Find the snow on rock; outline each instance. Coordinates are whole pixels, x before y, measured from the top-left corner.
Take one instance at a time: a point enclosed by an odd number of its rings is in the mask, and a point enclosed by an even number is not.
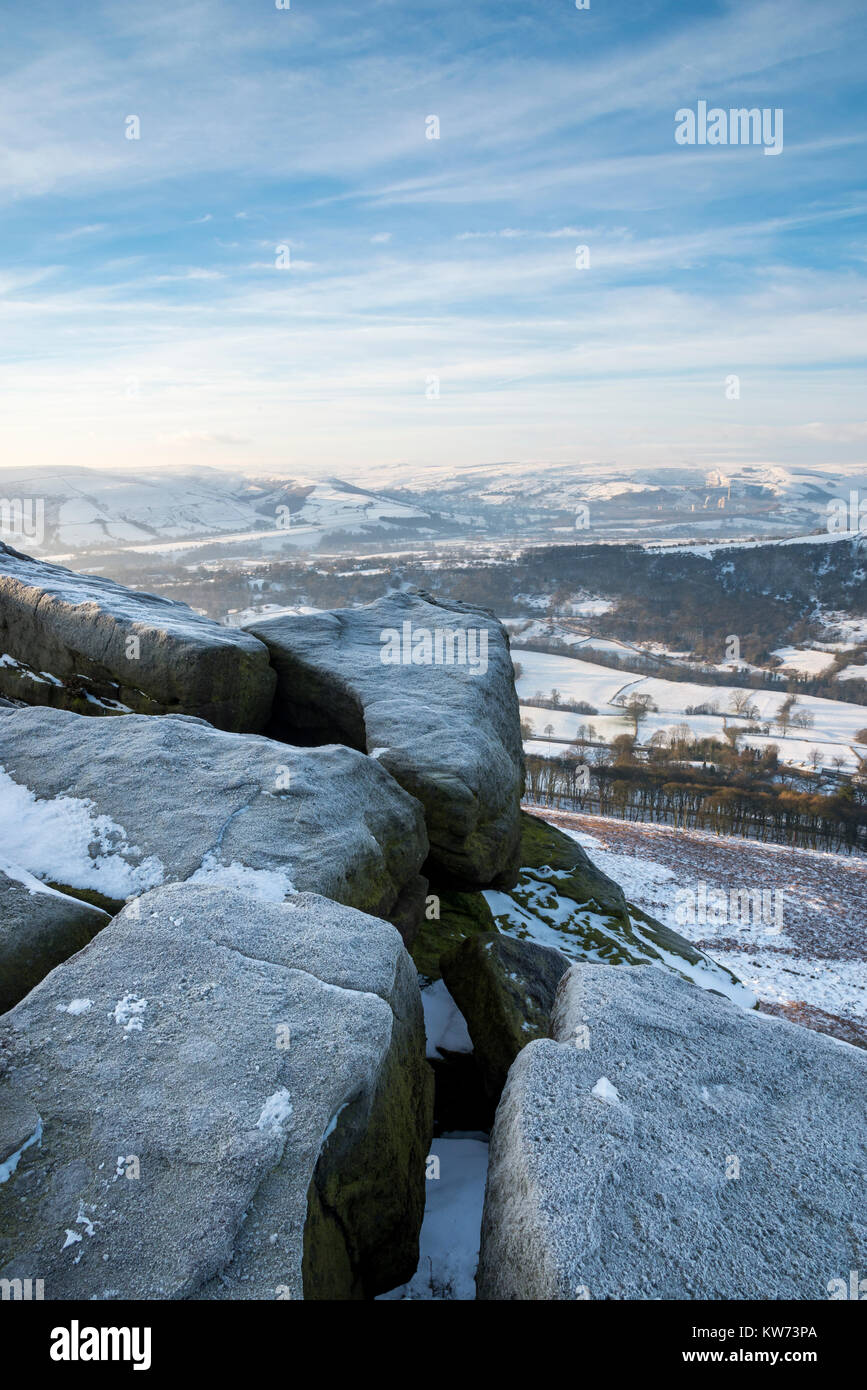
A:
[[[442,979],[424,988],[421,995],[424,1013],[426,1040],[426,1055],[431,1059],[437,1059],[443,1051],[458,1053],[472,1053],[473,1045],[464,1018]]]
[[[408,1301],[474,1300],[476,1295],[475,1277],[478,1261],[480,1229],[488,1161],[488,1145],[483,1137],[455,1132],[433,1139],[427,1162],[426,1207],[420,1236],[418,1268],[410,1281],[382,1295],[383,1300]]]
[[[609,1104],[618,1105],[622,1102],[616,1087],[604,1075],[596,1082],[591,1091],[591,1095]]]
[[[162,862],[154,854],[143,859],[140,846],[130,844],[125,828],[107,815],[98,813],[92,799],[63,795],[43,800],[28,787],[17,782],[0,766],[0,819],[3,855],[16,862],[34,876],[41,873],[57,882],[83,889],[92,889],[111,899],[122,899],[145,891],[163,881],[165,871]]]
[[[0,1230],[0,1278],[13,1277],[24,1255],[56,1299],[99,1300],[108,1283],[121,1299],[243,1299],[372,1297],[413,1276],[424,1203],[424,1167],[432,1128],[430,1071],[424,1059],[423,1021],[416,972],[397,932],[387,923],[310,893],[285,904],[266,903],[229,888],[176,884],[160,887],[124,909],[87,948],[59,966],[0,1020]],[[126,1181],[113,1163],[119,1153],[138,1157],[142,1181]],[[92,1001],[92,1008],[70,1012],[70,1001]],[[338,1128],[329,1143],[322,1142],[334,1117]]]
[[[32,702],[100,714],[130,709],[149,714],[182,713],[203,717],[221,728],[256,731],[264,727],[269,717],[276,679],[263,645],[243,631],[231,631],[178,602],[128,589],[100,576],[79,574],[32,558],[0,544],[0,693]]]
[[[271,1134],[280,1135],[284,1134],[292,1113],[292,1106],[289,1093],[284,1086],[268,1097],[262,1108],[257,1124],[257,1128],[265,1130]]]

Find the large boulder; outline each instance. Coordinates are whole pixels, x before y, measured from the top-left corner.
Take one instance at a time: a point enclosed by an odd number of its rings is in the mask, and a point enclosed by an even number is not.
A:
[[[300,616],[277,617],[249,625],[249,631],[267,645],[279,677],[272,733],[305,742],[336,738],[375,757],[424,807],[431,848],[431,869],[456,889],[513,881],[520,835],[519,811],[524,769],[518,706],[506,632],[489,611],[457,603],[445,603],[420,594],[396,594],[358,608]]]
[[[0,1013],[10,1009],[54,967],[85,946],[110,919],[105,911],[50,888],[25,871],[0,860]]]
[[[482,1299],[574,1300],[578,1299],[824,1299],[867,1260],[867,1226],[864,1214],[867,1060],[863,1052],[806,1029],[740,1008],[659,969],[575,965],[560,984],[551,1040],[532,1041],[515,1060],[499,1106],[492,1138],[477,1285]]]
[[[121,713],[127,710],[149,714],[181,713],[203,717],[221,729],[259,732],[269,720],[276,679],[263,644],[245,632],[224,627],[176,601],[132,590],[100,576],[79,574],[26,556],[0,543],[0,693],[37,705],[49,705],[87,714]]]
[[[46,1299],[250,1299],[371,1297],[411,1277],[416,1265],[431,1125],[430,1075],[424,1059],[422,1012],[415,971],[396,931],[385,923],[311,894],[277,905],[216,888],[170,885],[134,901],[80,953],[55,970],[0,1022],[0,1138],[0,1278],[42,1278]]]
[[[471,935],[444,955],[441,962],[443,980],[466,1023],[488,1096],[499,1098],[511,1066],[519,1051],[535,1038],[550,1036],[550,1019],[558,984],[570,965],[569,959],[555,949],[492,932]]]
[[[0,853],[56,887],[86,893],[112,911],[125,899],[168,881],[190,880],[239,887],[278,902],[294,891],[313,891],[380,916],[400,913],[406,897],[418,903],[420,866],[426,858],[427,840],[421,807],[373,760],[342,746],[296,749],[260,736],[222,732],[199,720],[183,716],[89,719],[61,710],[23,708],[0,711]]]

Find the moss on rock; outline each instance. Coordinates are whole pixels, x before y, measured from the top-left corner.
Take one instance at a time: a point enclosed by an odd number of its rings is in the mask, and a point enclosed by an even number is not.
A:
[[[411,947],[411,954],[419,973],[429,983],[441,978],[440,961],[443,953],[469,936],[496,931],[493,915],[481,892],[437,891],[432,887],[431,894],[439,900],[439,916],[430,920],[426,918]]]

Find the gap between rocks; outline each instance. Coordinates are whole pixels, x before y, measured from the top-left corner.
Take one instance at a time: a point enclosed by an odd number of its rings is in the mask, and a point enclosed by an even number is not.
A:
[[[476,1298],[475,1281],[488,1162],[488,1144],[497,1103],[487,1095],[465,1020],[441,979],[426,986],[423,976],[420,980],[424,1007],[428,1062],[434,1074],[434,1132],[427,1161],[425,1213],[419,1240],[419,1262],[412,1280],[379,1296],[380,1301],[472,1301]]]

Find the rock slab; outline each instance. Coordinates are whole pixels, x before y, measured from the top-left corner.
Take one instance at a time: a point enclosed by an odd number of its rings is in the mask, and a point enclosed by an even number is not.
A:
[[[276,678],[263,645],[245,632],[224,627],[176,601],[130,589],[100,576],[79,574],[33,558],[0,544],[0,693],[38,705],[48,705],[87,714],[112,714],[128,710],[149,714],[179,713],[202,717],[222,729],[257,732],[264,728],[270,717]]]
[[[428,847],[421,807],[373,760],[342,746],[296,749],[261,736],[221,732],[201,720],[180,716],[90,719],[58,709],[22,708],[0,712],[0,853],[57,887],[93,891],[112,912],[127,898],[169,881],[194,881],[240,887],[266,899],[282,900],[292,891],[314,891],[382,917],[399,910],[402,894],[415,894]]]
[[[397,594],[362,607],[311,615],[278,617],[249,625],[248,631],[266,644],[279,677],[272,733],[314,741],[336,738],[375,757],[424,807],[431,848],[431,870],[453,888],[468,889],[514,880],[520,839],[520,801],[524,772],[518,705],[506,631],[489,611],[457,603],[445,604],[421,594]]]
[[[559,982],[570,966],[569,959],[556,950],[493,932],[470,936],[442,958],[442,976],[465,1020],[488,1095],[498,1100],[510,1068],[521,1049],[534,1039],[550,1036],[550,1018]]]
[[[867,1265],[867,1226],[864,1209],[867,1061],[863,1052],[810,1030],[748,1011],[656,968],[575,965],[560,984],[551,1040],[532,1041],[515,1060],[499,1106],[492,1138],[477,1286],[482,1299],[827,1299],[838,1280]]]
[[[58,968],[0,1022],[0,1131],[6,1151],[0,1156],[0,1278],[43,1278],[46,1299],[257,1299],[370,1297],[412,1276],[424,1203],[424,1164],[431,1132],[431,1096],[416,975],[398,933],[386,923],[310,894],[272,905],[233,891],[171,884],[134,901],[81,953]]]
[[[0,1014],[11,1008],[52,969],[87,944],[110,920],[107,912],[47,887],[28,873],[6,863],[5,870],[0,867]]]

